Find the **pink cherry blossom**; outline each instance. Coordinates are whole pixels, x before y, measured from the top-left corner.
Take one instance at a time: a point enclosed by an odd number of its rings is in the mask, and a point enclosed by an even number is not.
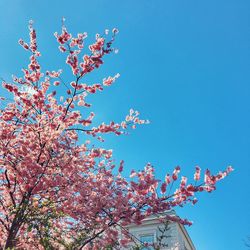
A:
[[[197,166],[195,169],[197,170],[195,170],[194,179],[195,181],[199,181],[200,179],[200,174],[201,170],[200,167]]]
[[[6,103],[5,97],[0,97],[2,107],[0,116],[0,249],[48,249],[84,249],[104,249],[115,244],[127,246],[132,238],[124,228],[131,223],[140,224],[145,217],[181,206],[197,203],[196,193],[211,192],[216,189],[216,183],[233,171],[232,167],[213,175],[209,169],[205,171],[203,183],[200,179],[201,171],[197,166],[194,175],[195,183],[188,183],[188,178],[180,175],[180,166],[176,167],[172,173],[166,173],[165,178],[162,182],[156,178],[154,167],[149,163],[140,171],[132,170],[129,177],[125,178],[125,164],[122,159],[117,165],[112,150],[105,148],[103,142],[109,134],[121,135],[140,125],[150,123],[145,119],[141,119],[138,111],[131,109],[122,121],[98,122],[90,108],[91,104],[87,103],[89,96],[94,96],[106,86],[111,86],[119,76],[105,78],[102,83],[82,83],[85,76],[98,69],[104,62],[104,58],[114,51],[113,46],[118,30],[114,28],[108,40],[108,32],[103,36],[97,34],[94,42],[87,48],[83,47],[87,33],[78,33],[75,37],[67,31],[63,21],[61,34],[55,33],[60,50],[66,54],[66,63],[72,71],[72,78],[63,79],[62,70],[41,72],[36,32],[31,21],[29,25],[29,42],[20,39],[19,44],[30,54],[28,66],[22,70],[23,77],[13,76],[13,82],[2,82],[2,87],[12,99]],[[193,224],[188,220],[166,214],[165,219],[186,225]],[[176,185],[176,191],[171,190]]]

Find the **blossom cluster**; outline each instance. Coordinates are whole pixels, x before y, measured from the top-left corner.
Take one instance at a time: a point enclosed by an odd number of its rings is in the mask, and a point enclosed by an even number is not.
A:
[[[112,122],[93,125],[95,114],[84,109],[92,106],[85,101],[89,94],[95,94],[106,86],[110,86],[119,76],[104,78],[102,83],[87,84],[81,82],[84,76],[101,66],[104,56],[116,51],[111,47],[119,30],[113,29],[110,40],[103,36],[97,34],[94,43],[89,46],[81,61],[79,56],[84,48],[84,41],[87,37],[87,33],[80,33],[74,38],[63,25],[61,34],[55,33],[61,51],[68,54],[65,62],[72,68],[73,77],[72,81],[64,81],[62,77],[62,70],[54,71],[46,71],[43,75],[39,61],[40,53],[37,46],[36,33],[31,22],[29,26],[30,36],[30,43],[19,40],[20,45],[31,53],[29,65],[23,71],[24,77],[13,76],[13,83],[2,82],[2,86],[14,97],[11,102],[0,96],[1,103],[7,103],[0,112],[0,249],[103,249],[118,243],[122,246],[132,241],[124,227],[132,223],[140,224],[145,217],[191,203],[195,204],[197,200],[195,194],[199,192],[211,192],[215,190],[216,183],[228,175],[233,169],[229,167],[216,175],[212,175],[209,170],[205,171],[203,183],[201,179],[201,169],[196,166],[194,176],[194,183],[188,183],[187,177],[180,175],[180,166],[176,167],[172,174],[168,173],[163,181],[156,179],[154,167],[148,163],[143,170],[139,171],[132,170],[129,178],[124,178],[123,173],[125,165],[123,160],[116,166],[111,149],[106,149],[91,142],[92,137],[97,137],[101,142],[103,134],[112,133],[118,135],[124,134],[130,129],[142,124],[149,124],[148,120],[141,119],[138,111],[130,109],[129,113],[122,122]],[[166,215],[166,219],[180,223],[190,225],[190,221],[174,216]],[[65,96],[58,97],[57,88],[65,89]],[[172,188],[177,184],[178,188],[172,193]],[[120,232],[125,237],[118,237]],[[109,36],[107,29],[104,35]]]

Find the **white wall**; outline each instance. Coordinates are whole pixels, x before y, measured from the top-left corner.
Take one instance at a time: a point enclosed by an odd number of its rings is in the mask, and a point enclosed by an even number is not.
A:
[[[178,224],[178,223],[173,222],[168,225],[169,229],[163,234],[166,236],[171,236],[169,237],[164,237],[162,241],[162,243],[166,244],[169,246],[160,248],[163,250],[195,250],[195,248],[186,230],[183,226]],[[140,242],[136,240],[139,239],[143,236],[146,236],[153,235],[154,241],[155,243],[157,240],[162,234],[159,229],[164,229],[165,225],[156,218],[158,217],[151,217],[146,219],[145,219],[141,225],[131,225],[127,228],[130,234],[134,235],[134,240],[138,242]],[[131,249],[131,247],[127,248],[125,249]]]

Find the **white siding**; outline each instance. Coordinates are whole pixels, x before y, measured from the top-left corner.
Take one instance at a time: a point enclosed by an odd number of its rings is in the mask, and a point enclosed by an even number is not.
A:
[[[163,247],[160,249],[165,250],[195,250],[195,248],[184,226],[178,224],[178,223],[173,222],[169,224],[169,228],[164,234],[165,236],[169,236],[168,238],[164,237],[162,241],[162,243],[167,244],[167,247]],[[154,242],[158,242],[157,241],[162,234],[159,229],[163,229],[165,225],[161,222],[159,220],[156,216],[145,219],[141,225],[131,225],[127,228],[130,234],[134,236],[134,240],[138,242],[142,236],[153,236]],[[131,249],[131,247],[127,248],[125,249]],[[147,249],[151,249],[153,248],[149,248]]]

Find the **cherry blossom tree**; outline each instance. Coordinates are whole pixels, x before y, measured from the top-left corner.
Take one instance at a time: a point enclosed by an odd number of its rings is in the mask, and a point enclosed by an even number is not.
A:
[[[41,67],[38,61],[41,54],[38,50],[35,30],[31,21],[29,27],[30,42],[19,39],[19,44],[30,54],[28,67],[23,70],[23,77],[13,76],[13,81],[9,82],[3,80],[2,87],[9,92],[10,98],[1,97],[0,123],[0,249],[104,249],[115,244],[121,246],[126,246],[131,240],[129,235],[125,229],[126,225],[133,223],[140,223],[145,217],[191,203],[195,204],[197,200],[194,195],[199,192],[211,192],[215,190],[216,182],[222,179],[232,171],[231,167],[215,175],[210,174],[209,169],[204,172],[204,181],[200,181],[201,169],[196,166],[193,183],[188,183],[186,177],[179,178],[180,167],[176,167],[172,174],[166,174],[165,180],[160,181],[155,178],[153,165],[147,164],[143,170],[139,171],[132,170],[130,178],[123,177],[124,161],[116,166],[112,158],[112,150],[95,146],[93,141],[98,140],[103,142],[102,135],[110,133],[120,135],[140,124],[145,124],[149,122],[139,118],[139,113],[131,109],[123,122],[104,123],[94,126],[92,122],[95,115],[91,110],[91,106],[87,101],[87,97],[112,85],[119,75],[105,77],[101,83],[90,84],[82,83],[85,76],[98,69],[104,63],[104,57],[117,51],[112,47],[119,30],[113,29],[111,33],[106,29],[103,35],[96,34],[94,43],[85,49],[86,33],[80,33],[73,37],[63,24],[61,34],[55,33],[60,51],[66,55],[66,62],[72,70],[72,79],[63,79],[62,70],[42,72]],[[174,216],[166,215],[167,220],[189,225],[190,221]],[[176,186],[176,191],[171,190]]]

